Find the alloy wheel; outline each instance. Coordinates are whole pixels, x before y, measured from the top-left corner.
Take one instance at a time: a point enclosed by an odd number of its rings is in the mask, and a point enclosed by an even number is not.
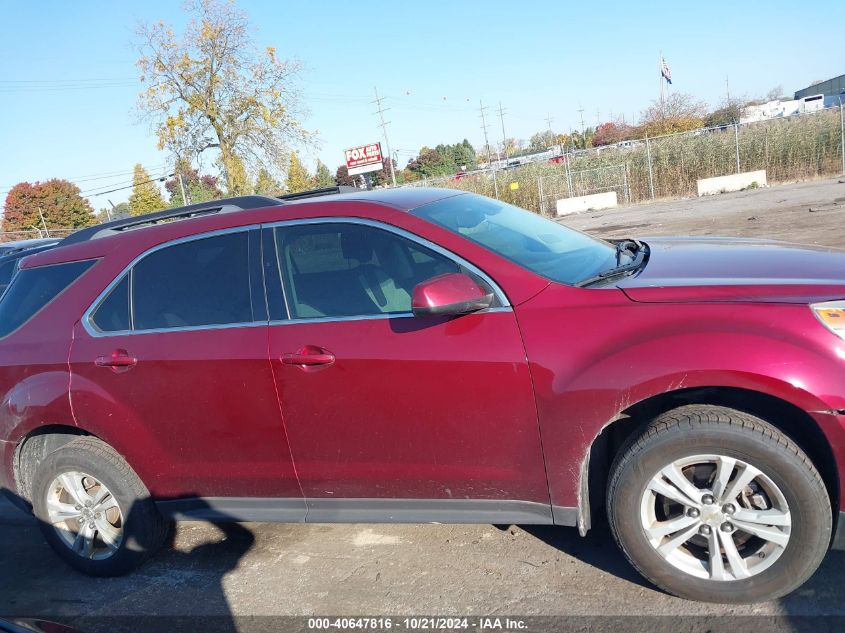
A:
[[[48,488],[46,506],[49,521],[65,545],[80,557],[95,560],[100,560],[111,557],[119,548],[123,539],[124,516],[118,502],[106,486],[94,476],[78,471],[68,471],[57,476]]]
[[[667,465],[651,478],[643,494],[640,506],[641,525],[647,540],[661,557],[676,568],[695,577],[719,581],[741,580],[761,573],[772,565],[784,553],[790,538],[792,520],[786,498],[772,479],[751,464],[725,455],[706,454],[682,458]]]

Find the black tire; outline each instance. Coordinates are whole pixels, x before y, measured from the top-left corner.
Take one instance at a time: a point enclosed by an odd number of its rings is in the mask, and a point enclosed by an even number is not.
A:
[[[790,439],[766,422],[749,414],[723,407],[704,405],[688,405],[667,412],[659,416],[623,446],[613,464],[607,491],[608,518],[615,540],[633,566],[647,579],[660,588],[679,597],[700,601],[726,603],[749,603],[774,599],[791,592],[811,577],[823,559],[830,545],[832,525],[830,500],[820,475],[806,454]],[[648,539],[641,517],[642,507],[649,505],[643,500],[652,479],[664,468],[677,460],[710,453],[740,460],[757,468],[779,488],[788,506],[792,522],[787,543],[770,566],[747,578],[719,580],[697,576],[671,565]],[[702,568],[707,570],[710,565],[701,550],[695,550],[695,541],[686,541],[683,546],[688,554],[698,551],[703,559]],[[765,558],[750,548],[742,564]],[[735,536],[744,538],[740,529]],[[680,513],[690,516],[689,509]],[[719,533],[717,541],[726,537]]]
[[[169,533],[170,525],[158,512],[145,486],[121,456],[100,439],[81,436],[49,454],[39,465],[32,486],[33,509],[45,538],[57,554],[74,569],[91,576],[118,576],[131,572],[161,548]],[[122,538],[120,544],[108,557],[100,559],[87,558],[73,551],[50,522],[47,504],[50,488],[58,476],[73,471],[78,471],[97,479],[110,491],[122,514]]]

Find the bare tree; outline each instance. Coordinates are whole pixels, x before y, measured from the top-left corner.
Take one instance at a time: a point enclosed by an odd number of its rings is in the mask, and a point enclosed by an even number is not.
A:
[[[681,132],[703,127],[708,108],[704,102],[699,100],[692,95],[678,92],[670,94],[664,101],[655,100],[641,115],[639,129],[641,133],[651,136]]]

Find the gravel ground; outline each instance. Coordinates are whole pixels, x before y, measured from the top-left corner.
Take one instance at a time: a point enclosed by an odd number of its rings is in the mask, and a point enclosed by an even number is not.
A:
[[[562,528],[430,525],[283,525],[261,524],[218,526],[199,523],[180,523],[170,547],[132,576],[115,579],[90,579],[71,571],[52,554],[32,521],[0,501],[0,615],[37,616],[72,624],[84,631],[145,630],[209,631],[214,630],[255,630],[262,621],[271,630],[306,627],[304,621],[250,619],[246,616],[309,615],[383,615],[570,616],[545,623],[551,628],[587,629],[684,630],[805,630],[835,630],[845,619],[805,620],[805,616],[845,616],[845,588],[840,571],[845,565],[845,552],[831,552],[817,574],[804,587],[782,600],[751,606],[698,604],[668,596],[643,582],[617,550],[605,527],[600,526],[583,539],[574,530]],[[563,218],[568,225],[609,237],[680,234],[756,236],[844,247],[845,186],[835,179],[722,195],[713,198],[654,203],[604,212],[591,212]],[[186,619],[152,623],[137,616],[220,616],[215,620]],[[133,616],[129,621],[109,621],[103,616]],[[655,620],[644,616],[675,616]]]
[[[845,177],[825,180],[797,183],[700,198],[656,202],[609,210],[564,216],[559,220],[567,225],[602,237],[688,235],[707,235],[756,237],[830,246],[845,247],[845,234],[842,229],[845,212],[845,181]]]

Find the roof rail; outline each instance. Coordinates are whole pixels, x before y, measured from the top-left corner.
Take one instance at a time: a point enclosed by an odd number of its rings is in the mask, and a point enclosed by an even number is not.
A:
[[[264,207],[277,205],[281,203],[281,199],[265,196],[251,195],[215,200],[151,213],[107,222],[79,230],[66,237],[60,242],[61,246],[82,242],[109,236],[127,230],[155,224],[168,220],[183,219],[204,215]]]
[[[329,187],[308,190],[294,193],[286,194],[278,196],[278,199],[284,201],[289,201],[302,199],[321,196],[332,195],[342,193],[347,193],[359,191],[360,190],[356,187],[345,185]]]

